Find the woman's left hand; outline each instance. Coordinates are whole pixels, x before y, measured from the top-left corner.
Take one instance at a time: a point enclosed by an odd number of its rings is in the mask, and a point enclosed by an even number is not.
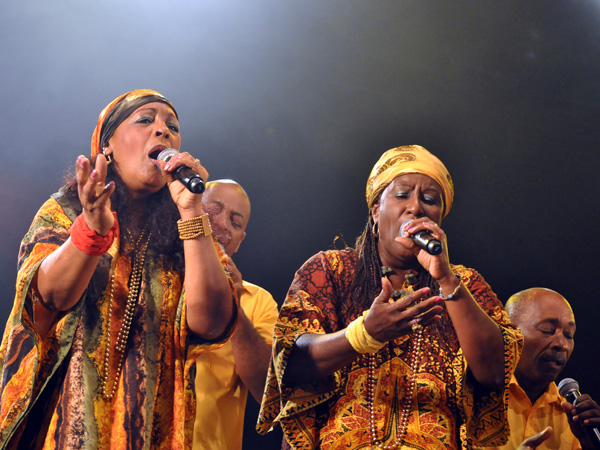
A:
[[[186,166],[190,168],[200,176],[205,183],[208,179],[208,171],[203,167],[198,159],[186,152],[175,154],[168,162],[157,161],[165,175],[171,195],[179,210],[182,216],[194,217],[203,214],[202,205],[201,207],[202,194],[195,194],[190,191],[176,178],[175,171],[179,166]],[[189,212],[189,214],[184,213]]]
[[[414,220],[407,225],[406,230],[409,235],[413,235],[423,230],[427,230],[433,237],[441,242],[442,246],[442,252],[437,255],[431,255],[426,250],[419,248],[410,237],[396,237],[396,241],[412,251],[416,256],[420,264],[434,279],[439,280],[449,277],[453,277],[454,275],[449,263],[446,234],[434,221],[427,217],[423,217]]]

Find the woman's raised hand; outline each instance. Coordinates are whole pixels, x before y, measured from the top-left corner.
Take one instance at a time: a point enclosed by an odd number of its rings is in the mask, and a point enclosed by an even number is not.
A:
[[[76,165],[76,173],[78,194],[83,210],[83,215],[87,225],[90,229],[96,231],[99,235],[106,236],[114,224],[114,217],[111,211],[110,197],[115,188],[114,181],[106,184],[107,164],[104,155],[98,154],[96,161],[95,168],[91,169],[91,163],[85,156],[81,155],[78,157]]]
[[[439,320],[439,315],[443,309],[440,305],[442,301],[438,295],[416,303],[430,292],[429,288],[420,289],[396,301],[389,302],[393,291],[391,283],[387,278],[382,278],[382,290],[379,296],[375,298],[367,315],[364,320],[364,324],[367,331],[373,338],[380,342],[387,342],[412,332],[414,326],[420,325],[424,327]]]

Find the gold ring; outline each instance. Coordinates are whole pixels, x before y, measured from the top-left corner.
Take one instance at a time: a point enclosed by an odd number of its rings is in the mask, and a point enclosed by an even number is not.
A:
[[[200,160],[196,158],[195,161],[198,165],[201,165]]]
[[[419,323],[417,322],[419,321],[414,320],[411,329],[412,327],[412,331],[416,333],[421,331],[422,329],[423,331],[423,326]]]

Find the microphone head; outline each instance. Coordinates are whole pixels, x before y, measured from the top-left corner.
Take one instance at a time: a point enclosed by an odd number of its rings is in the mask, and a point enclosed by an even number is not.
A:
[[[179,153],[176,149],[170,148],[161,151],[158,155],[156,159],[159,160],[167,162],[176,154]]]
[[[402,237],[408,237],[407,226],[415,219],[409,219],[402,223],[399,230],[399,236]]]
[[[561,396],[566,398],[568,393],[571,392],[575,391],[579,392],[579,387],[578,382],[571,378],[566,378],[562,380],[561,380],[558,386],[559,393]]]

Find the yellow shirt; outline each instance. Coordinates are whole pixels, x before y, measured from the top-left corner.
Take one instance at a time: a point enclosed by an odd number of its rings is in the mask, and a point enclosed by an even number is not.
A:
[[[551,383],[545,393],[540,396],[533,405],[518,383],[514,375],[509,385],[508,418],[510,429],[510,435],[508,443],[501,447],[486,448],[486,450],[514,450],[526,439],[533,436],[548,426],[553,427],[553,432],[550,438],[540,445],[536,450],[581,450],[581,444],[571,431],[566,414],[560,406],[563,399],[559,394],[555,382]]]
[[[241,450],[245,409],[248,391],[236,371],[232,344],[230,340],[226,345],[217,350],[204,353],[196,362],[196,397],[197,402],[193,441],[193,450]],[[240,301],[240,305],[246,315],[265,342],[271,346],[274,327],[278,314],[277,304],[269,292],[258,286],[244,281]]]

